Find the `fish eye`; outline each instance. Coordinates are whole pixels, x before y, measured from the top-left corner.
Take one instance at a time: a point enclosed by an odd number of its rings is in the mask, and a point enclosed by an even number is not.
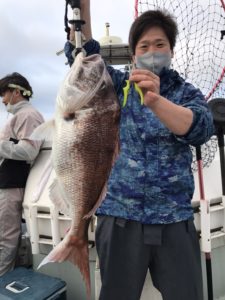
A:
[[[64,115],[63,118],[65,121],[71,121],[75,119],[75,113],[68,113]]]

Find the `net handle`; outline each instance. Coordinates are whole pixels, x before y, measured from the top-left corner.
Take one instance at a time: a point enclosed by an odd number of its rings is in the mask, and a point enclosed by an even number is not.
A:
[[[206,101],[208,101],[210,97],[214,94],[215,91],[222,81],[225,74],[225,66],[222,71],[220,76],[215,84],[212,89],[206,97],[205,96]]]
[[[223,8],[225,12],[225,4],[224,0],[220,0]]]
[[[135,11],[135,20],[138,16],[138,0],[135,0],[135,9],[134,7]],[[221,1],[222,1],[223,0],[221,0]]]

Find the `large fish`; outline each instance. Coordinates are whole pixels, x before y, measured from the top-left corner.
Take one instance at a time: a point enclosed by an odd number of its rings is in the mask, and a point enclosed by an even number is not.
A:
[[[105,64],[100,55],[92,55],[85,58],[81,52],[76,58],[63,83],[57,96],[56,106],[55,129],[53,140],[52,154],[53,164],[56,174],[56,179],[51,188],[51,199],[58,204],[61,200],[61,209],[68,212],[72,218],[71,227],[62,242],[57,245],[43,261],[40,266],[49,262],[60,262],[68,260],[78,266],[82,274],[86,284],[88,296],[90,298],[90,280],[88,250],[88,228],[90,220],[90,216],[95,212],[103,197],[106,185],[118,147],[118,132],[120,111],[118,102],[111,79],[106,69]],[[63,206],[61,199],[65,200]]]

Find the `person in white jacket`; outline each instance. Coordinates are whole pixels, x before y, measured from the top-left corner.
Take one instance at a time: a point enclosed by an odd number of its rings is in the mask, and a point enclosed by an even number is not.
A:
[[[20,74],[15,72],[0,79],[0,94],[3,104],[5,104],[7,111],[13,114],[4,127],[0,132],[0,277],[14,267],[16,258],[21,230],[22,205],[24,190],[30,167],[30,162],[38,153],[40,145],[37,143],[37,150],[35,154],[30,153],[29,147],[22,147],[22,140],[26,140],[39,125],[44,122],[43,116],[32,106],[29,100],[33,93],[32,88],[26,78]],[[20,141],[21,147],[15,147]],[[32,145],[31,149],[34,149],[35,145]]]

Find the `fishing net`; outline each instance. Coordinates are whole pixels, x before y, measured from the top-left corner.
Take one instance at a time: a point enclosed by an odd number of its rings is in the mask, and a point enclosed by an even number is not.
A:
[[[135,15],[138,16],[147,10],[160,8],[168,11],[175,16],[178,24],[179,33],[174,53],[173,63],[172,67],[178,71],[182,77],[195,86],[201,89],[207,101],[216,98],[225,98],[225,4],[224,0],[140,0],[135,2]],[[202,152],[203,166],[209,166],[214,158],[217,148],[217,140],[214,135],[206,144],[202,146]],[[192,149],[193,155],[193,170],[197,170],[196,158],[195,153],[195,149]]]

